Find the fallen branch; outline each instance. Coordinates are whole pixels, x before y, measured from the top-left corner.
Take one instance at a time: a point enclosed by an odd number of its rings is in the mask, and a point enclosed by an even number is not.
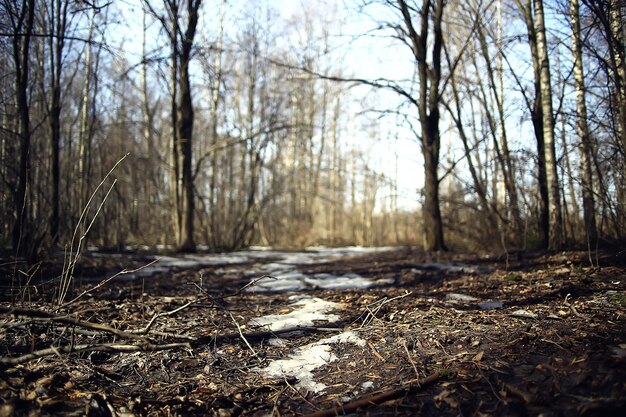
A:
[[[427,387],[438,381],[442,376],[442,372],[439,371],[427,377],[416,381],[412,384],[398,388],[367,395],[344,404],[309,414],[304,417],[333,417],[350,413],[365,409],[372,406],[403,397],[413,392],[418,391]]]
[[[104,332],[112,334],[122,338],[124,338],[147,342],[145,337],[135,334],[117,329],[107,325],[99,323],[95,323],[66,316],[58,316],[45,311],[15,308],[0,307],[0,313],[8,314],[12,314],[16,316],[24,316],[45,321],[62,323]]]
[[[161,312],[154,314],[151,319],[145,327],[136,331],[133,331],[133,333],[142,334],[147,334],[150,330],[157,319],[161,317],[174,315],[179,312],[193,304],[194,304],[199,302],[203,300],[194,300],[189,302],[173,310],[165,312]]]
[[[190,343],[194,346],[200,346],[208,343],[229,341],[231,340],[242,339],[242,335],[249,342],[255,340],[260,340],[275,337],[282,334],[297,332],[313,332],[322,333],[341,332],[345,330],[341,328],[329,328],[305,326],[299,327],[298,325],[294,327],[286,328],[278,330],[273,330],[241,333],[237,332],[217,335],[205,336],[198,338]]]
[[[138,345],[134,345],[109,343],[107,344],[82,344],[73,346],[69,345],[57,347],[52,347],[36,351],[17,357],[4,357],[0,358],[0,364],[4,365],[13,366],[28,362],[32,360],[52,355],[58,355],[62,353],[74,353],[94,351],[111,352],[127,352],[150,351],[157,351],[182,348],[191,348],[188,343],[175,343],[160,345],[156,345],[149,343],[145,343]]]
[[[385,297],[367,306],[366,305],[367,313],[360,327],[362,328],[364,327],[376,318],[376,314],[380,311],[381,308],[387,304],[396,300],[404,298],[412,294],[412,291],[408,291],[404,294],[388,299]],[[376,306],[374,310],[371,309]],[[359,318],[363,316],[362,314]]]
[[[214,306],[221,307],[217,300],[221,300],[238,295],[247,288],[255,284],[259,281],[266,278],[277,279],[269,275],[264,275],[261,277],[253,280],[233,293],[225,295],[221,297],[214,297],[196,283],[192,283],[201,293],[206,294],[202,297],[188,302],[181,306],[170,311],[157,313],[152,317],[146,326],[142,329],[131,331],[132,333],[139,334],[147,334],[150,330],[158,318],[173,315],[193,305],[198,304],[208,299],[211,300]],[[242,333],[238,324],[230,312],[224,308],[224,311],[229,313],[239,332],[239,333],[246,343],[245,337]],[[132,273],[136,271],[128,271]],[[249,347],[254,351],[248,343]],[[151,265],[149,264],[143,267]]]
[[[240,326],[230,311],[227,310],[227,312],[234,323],[242,340],[243,340],[254,356],[257,356],[257,353],[248,341],[246,337],[243,333]]]

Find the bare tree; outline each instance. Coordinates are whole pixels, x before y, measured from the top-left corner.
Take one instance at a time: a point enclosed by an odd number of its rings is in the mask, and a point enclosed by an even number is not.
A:
[[[403,34],[410,44],[417,68],[419,87],[418,97],[412,102],[417,108],[421,128],[420,141],[424,162],[424,172],[425,176],[424,193],[423,220],[425,236],[424,248],[429,251],[445,250],[446,246],[444,241],[443,226],[439,202],[439,178],[438,174],[440,146],[441,141],[439,128],[441,95],[441,55],[443,47],[443,39],[442,24],[445,2],[441,0],[435,0],[433,4],[430,0],[423,1],[419,16],[419,21],[415,22],[415,6],[409,6],[405,0],[398,0],[398,4],[403,20]],[[432,31],[433,39],[430,52],[428,38]],[[415,28],[418,23],[419,29]]]
[[[61,84],[64,62],[64,52],[66,44],[66,37],[69,21],[69,0],[55,0],[44,4],[47,20],[46,24],[48,32],[49,67],[50,71],[49,82],[49,102],[47,110],[51,136],[51,151],[52,162],[51,166],[52,182],[52,212],[49,226],[52,245],[58,242],[59,236],[60,210],[60,182],[61,178],[60,165],[61,119],[62,106],[61,93]]]
[[[15,69],[15,84],[16,104],[19,121],[18,129],[19,147],[19,163],[17,183],[14,198],[12,240],[15,253],[22,256],[32,257],[37,249],[34,231],[30,230],[31,225],[28,216],[30,210],[27,195],[32,184],[30,157],[31,147],[30,102],[29,104],[30,47],[33,31],[35,11],[35,0],[24,0],[18,1],[2,0],[2,9],[10,18],[12,37],[11,43],[13,64]]]
[[[164,6],[167,16],[158,13],[149,1],[145,0],[144,3],[150,11],[161,23],[166,32],[171,45],[171,110],[173,139],[172,143],[174,174],[173,180],[175,192],[175,210],[177,245],[181,251],[191,252],[196,250],[194,238],[194,220],[195,202],[192,167],[192,161],[194,114],[190,76],[190,70],[191,54],[199,17],[199,10],[203,0],[185,0],[181,12],[182,0],[163,0]]]
[[[549,249],[559,249],[563,243],[562,218],[560,198],[560,186],[558,178],[556,151],[554,135],[554,118],[552,108],[552,91],[550,75],[550,65],[548,55],[548,46],[546,36],[543,0],[533,0],[533,4],[540,76],[541,100],[543,123],[543,134],[545,145],[545,154],[546,176],[549,192]]]
[[[583,210],[586,238],[588,245],[594,245],[597,240],[597,229],[595,217],[595,204],[593,190],[593,181],[591,161],[592,159],[592,145],[587,122],[586,92],[585,85],[583,63],[581,29],[580,21],[579,0],[570,0],[570,14],[572,29],[572,52],[574,63],[574,74],[576,94],[576,123],[577,131],[581,145],[581,151],[580,168],[582,175],[582,188]]]
[[[545,143],[543,129],[543,109],[541,103],[541,80],[540,76],[541,72],[537,49],[537,38],[532,11],[532,0],[525,0],[523,4],[521,0],[515,0],[524,20],[527,30],[527,34],[528,44],[530,48],[533,67],[534,80],[533,85],[534,89],[534,99],[527,96],[522,86],[521,90],[524,95],[525,103],[530,111],[536,142],[537,169],[538,205],[539,213],[538,226],[541,244],[542,247],[548,247],[549,241],[549,222],[548,193],[547,178],[545,160]],[[511,63],[507,61],[510,67]]]

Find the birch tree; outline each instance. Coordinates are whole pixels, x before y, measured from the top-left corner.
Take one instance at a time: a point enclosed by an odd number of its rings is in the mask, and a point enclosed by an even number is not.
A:
[[[592,145],[587,120],[586,94],[583,65],[582,44],[579,5],[579,0],[570,0],[570,16],[572,28],[572,51],[574,66],[573,70],[574,76],[576,95],[576,124],[577,132],[581,145],[581,151],[580,166],[582,185],[583,212],[586,240],[588,245],[594,245],[597,239],[597,228],[595,218],[595,204],[593,190],[593,181],[591,161],[592,159]]]
[[[545,158],[545,143],[543,125],[543,114],[541,80],[541,70],[538,51],[537,40],[537,31],[534,24],[532,0],[515,0],[518,7],[522,15],[527,31],[527,37],[533,69],[533,86],[534,98],[528,96],[523,87],[521,89],[526,105],[530,112],[536,143],[537,169],[538,209],[538,227],[540,243],[542,247],[547,248],[549,244],[549,196]],[[507,63],[511,66],[510,62]]]
[[[533,0],[533,4],[536,34],[538,59],[539,63],[543,132],[545,147],[545,155],[546,177],[549,193],[548,205],[549,211],[549,249],[559,249],[563,244],[562,218],[560,198],[560,186],[558,178],[556,151],[554,132],[554,118],[552,108],[552,91],[550,73],[550,64],[548,56],[548,47],[546,35],[543,0]]]

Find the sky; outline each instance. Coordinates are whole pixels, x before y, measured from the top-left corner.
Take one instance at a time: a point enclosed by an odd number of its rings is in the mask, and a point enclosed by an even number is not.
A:
[[[377,24],[376,19],[384,18],[385,9],[368,8],[368,13],[359,13],[357,9],[358,1],[338,0],[226,0],[227,8],[225,19],[228,25],[236,25],[241,12],[258,4],[267,5],[279,12],[281,22],[297,21],[295,16],[305,13],[320,15],[328,14],[342,24],[333,26],[330,33],[330,41],[334,46],[332,53],[340,61],[346,75],[367,79],[385,78],[394,80],[411,79],[413,64],[409,50],[404,46],[380,36],[368,35]],[[344,137],[356,147],[368,152],[370,166],[390,179],[397,178],[399,208],[412,210],[418,207],[418,191],[424,182],[421,153],[415,135],[406,129],[398,129],[396,117],[387,115],[382,117],[380,112],[368,110],[386,110],[396,108],[401,101],[395,93],[377,90],[373,91],[370,87],[353,86],[350,90],[354,99],[345,105],[343,111],[348,113],[349,122]],[[119,32],[125,38],[124,49],[132,64],[141,60],[141,45],[142,9],[140,0],[118,0],[117,6],[121,11],[126,32]],[[208,12],[217,15],[222,1],[212,0],[215,7]],[[390,189],[379,190],[379,197],[389,198]],[[156,23],[152,29],[158,30]]]
[[[373,30],[380,22],[390,18],[388,9],[381,6],[369,6],[366,13],[359,11],[360,0],[204,0],[207,6],[204,21],[215,22],[222,6],[227,5],[225,17],[227,31],[239,24],[243,13],[249,14],[261,7],[271,7],[275,12],[273,31],[292,25],[288,32],[293,38],[283,36],[275,38],[275,42],[298,44],[298,31],[303,31],[302,20],[297,17],[306,14],[319,21],[321,17],[334,20],[329,33],[333,60],[343,67],[343,74],[357,78],[370,79],[410,80],[413,76],[414,62],[409,48],[396,40],[380,37],[381,32]],[[363,86],[350,88],[353,101],[341,103],[349,121],[343,133],[342,138],[369,155],[368,165],[391,179],[397,178],[399,209],[414,210],[420,206],[419,193],[423,184],[423,161],[418,140],[408,128],[399,126],[399,118],[389,114],[384,116],[370,109],[383,110],[396,109],[403,101],[397,94],[387,91],[376,90]],[[520,153],[532,143],[532,129],[517,86],[513,81],[505,79],[505,99],[507,119],[507,131],[511,132],[510,138],[512,151]],[[124,35],[127,40],[124,46],[127,54],[138,62],[141,56],[141,0],[117,0],[116,5],[121,9],[126,23]],[[450,156],[454,159],[460,159],[463,151],[446,112],[442,110],[442,119],[440,125],[442,136],[441,156],[443,161]],[[526,56],[529,47],[518,41],[517,48],[510,50],[510,57],[518,71],[525,72],[521,77],[528,77],[531,67]],[[517,36],[524,30],[515,26],[516,22],[512,21],[504,30]],[[548,27],[555,27],[553,12],[549,8],[547,14]],[[384,199],[389,197],[390,189],[380,189],[378,196]],[[320,31],[321,23],[316,23],[315,31]],[[458,172],[463,175],[463,162]],[[153,27],[155,35],[158,28],[156,23]],[[512,3],[504,2],[508,7],[513,7]],[[409,113],[415,114],[415,109],[409,109]],[[153,0],[158,4],[162,0]]]
[[[342,60],[347,75],[357,78],[376,80],[382,78],[394,80],[406,80],[412,77],[414,63],[407,47],[387,38],[382,38],[372,30],[390,13],[384,8],[370,6],[365,13],[359,13],[358,6],[361,2],[357,0],[268,0],[269,4],[279,10],[285,21],[305,10],[336,10],[335,18],[342,21],[340,32],[331,32],[331,40],[337,47],[336,53]],[[395,92],[374,90],[370,87],[353,88],[356,95],[364,98],[367,107],[357,102],[345,110],[355,115],[362,113],[370,105],[377,111],[364,113],[363,117],[355,117],[347,136],[357,138],[359,147],[368,149],[371,156],[371,162],[375,168],[389,178],[397,178],[399,198],[398,203],[399,208],[410,210],[417,208],[417,191],[423,186],[423,173],[421,152],[415,135],[406,129],[398,129],[396,116],[382,116],[382,111],[396,108],[402,101]],[[374,124],[377,134],[374,138],[364,141],[371,134],[363,130],[362,124]]]

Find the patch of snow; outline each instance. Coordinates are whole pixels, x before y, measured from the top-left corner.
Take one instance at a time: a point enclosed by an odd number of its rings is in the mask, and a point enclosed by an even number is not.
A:
[[[261,265],[261,266],[253,270],[246,272],[246,275],[255,275],[271,273],[276,273],[279,271],[283,271],[293,269],[294,266],[283,263],[272,262],[270,263]]]
[[[336,276],[326,273],[315,274],[313,278],[305,277],[304,281],[311,286],[324,289],[348,289],[357,288],[364,289],[376,284],[373,280],[366,278],[354,273],[346,274],[342,276]]]
[[[280,347],[286,347],[287,345],[287,341],[286,343],[285,339],[276,337],[277,338],[271,338],[268,340],[268,344],[271,346]]]
[[[308,345],[297,350],[289,359],[282,359],[274,361],[265,368],[260,370],[270,378],[294,377],[298,379],[297,388],[304,388],[315,393],[321,392],[326,388],[325,384],[314,381],[312,371],[328,363],[335,361],[337,358],[331,351],[329,345]]]
[[[248,250],[230,253],[190,254],[181,255],[155,256],[151,258],[158,261],[135,274],[126,275],[127,279],[145,277],[178,269],[188,269],[215,266],[240,265],[246,263],[256,263],[255,267],[249,269],[244,275],[251,276],[272,275],[280,279],[273,281],[265,280],[248,289],[250,291],[299,291],[311,286],[332,289],[359,288],[367,288],[374,285],[374,281],[368,280],[357,275],[346,275],[333,279],[323,276],[308,277],[296,270],[296,265],[307,265],[327,262],[341,258],[367,253],[371,253],[392,250],[392,247],[377,247],[373,248],[355,247],[332,248],[320,247],[307,248],[298,252],[280,251],[265,247],[253,247]],[[172,247],[163,245],[156,245],[157,250],[173,249]],[[114,255],[95,252],[91,256],[105,256],[109,257]],[[200,245],[198,249],[208,249]],[[90,248],[97,252],[99,248]]]
[[[285,269],[277,271],[267,270],[263,273],[271,275],[274,279],[266,279],[258,281],[246,290],[250,292],[279,291],[300,291],[308,288],[312,288],[332,290],[357,289],[366,289],[376,285],[383,285],[393,283],[393,279],[384,279],[374,280],[363,277],[355,273],[350,273],[338,276],[332,274],[324,273],[316,274],[312,277],[302,273],[294,269]],[[259,271],[251,275],[260,275]]]
[[[479,300],[475,297],[471,296],[465,294],[453,293],[447,293],[445,299],[451,302],[473,302]]]
[[[295,387],[306,389],[317,394],[325,389],[326,385],[315,380],[312,371],[322,366],[337,360],[337,356],[332,352],[330,345],[340,343],[352,343],[358,346],[364,346],[366,342],[351,331],[347,331],[331,337],[297,348],[289,358],[272,361],[267,367],[256,370],[271,378],[293,377],[299,380]]]
[[[291,313],[268,315],[253,319],[247,324],[253,326],[263,326],[269,330],[276,331],[292,328],[312,326],[315,321],[320,321],[333,322],[338,321],[340,317],[334,314],[328,314],[330,311],[342,309],[343,305],[336,303],[323,300],[319,298],[315,298],[306,296],[299,296],[295,298],[290,297],[291,301],[296,301],[290,305],[295,308]]]
[[[133,277],[139,277],[137,278],[145,277],[149,277],[153,275],[165,273],[167,273],[171,271],[171,267],[153,265],[146,268],[137,271],[132,274]]]
[[[368,389],[373,388],[374,386],[374,382],[372,381],[366,381],[361,384],[361,388],[365,390]]]
[[[355,332],[351,331],[345,331],[329,338],[322,340],[321,342],[325,341],[325,343],[351,343],[361,347],[364,347],[366,344],[365,340],[359,337]]]
[[[296,279],[279,279],[275,280],[268,280],[258,281],[254,286],[247,289],[247,291],[252,292],[277,291],[275,292],[288,292],[305,290],[306,286],[302,280]]]
[[[172,267],[184,269],[185,268],[193,268],[198,266],[201,264],[196,260],[188,259],[184,257],[161,256],[155,265],[163,267]]]

